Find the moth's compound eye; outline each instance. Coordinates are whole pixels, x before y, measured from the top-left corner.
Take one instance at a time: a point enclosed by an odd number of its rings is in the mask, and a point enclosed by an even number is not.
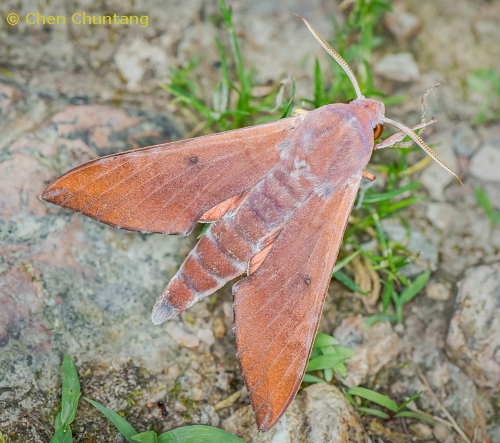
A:
[[[354,98],[349,100],[345,103],[347,104],[351,103],[353,101],[357,99]]]
[[[373,129],[374,133],[374,140],[376,140],[382,135],[384,128],[383,124],[379,124]]]

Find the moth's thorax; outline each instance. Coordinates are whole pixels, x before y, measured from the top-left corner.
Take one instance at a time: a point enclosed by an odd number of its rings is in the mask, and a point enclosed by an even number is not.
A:
[[[372,124],[372,128],[375,128],[377,125],[382,123],[382,120],[385,114],[385,105],[381,102],[369,99],[364,98],[362,99],[356,99],[351,101],[348,105],[359,109],[363,109],[368,115]]]

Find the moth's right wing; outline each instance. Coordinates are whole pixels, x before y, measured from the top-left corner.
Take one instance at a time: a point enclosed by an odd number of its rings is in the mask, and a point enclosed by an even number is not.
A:
[[[297,116],[269,123],[197,138],[139,149],[104,157],[87,163],[73,169],[52,182],[42,194],[41,199],[70,210],[78,212],[103,223],[123,229],[143,232],[188,235],[196,223],[208,211],[216,206],[241,194],[254,186],[276,165],[280,157],[277,147],[301,121],[301,117]]]
[[[359,186],[361,175],[360,170],[358,175],[327,198],[314,196],[299,209],[286,223],[273,244],[269,253],[256,271],[233,286],[235,319],[234,327],[238,360],[252,405],[255,418],[260,432],[268,431],[283,414],[298,390],[305,371],[319,322],[323,305],[335,262],[347,223]]]

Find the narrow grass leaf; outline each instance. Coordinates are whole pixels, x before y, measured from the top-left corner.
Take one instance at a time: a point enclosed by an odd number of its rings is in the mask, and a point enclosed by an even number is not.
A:
[[[310,360],[319,356],[322,355],[321,348],[315,348],[313,347],[309,358]]]
[[[302,381],[304,382],[311,383],[324,383],[325,381],[325,380],[306,373],[304,376]]]
[[[397,317],[394,315],[384,315],[381,314],[377,315],[373,315],[368,318],[365,323],[365,328],[369,328],[375,324],[375,323],[389,321],[389,322],[396,321]]]
[[[314,75],[315,80],[314,103],[315,108],[321,107],[325,104],[324,93],[324,88],[323,83],[320,66],[318,58],[316,56],[315,61],[315,77]]]
[[[399,202],[392,205],[387,208],[384,208],[383,211],[384,215],[393,212],[402,208],[418,202],[425,201],[427,200],[427,197],[423,196],[419,197],[415,197],[404,200]]]
[[[281,117],[281,118],[285,118],[288,117],[295,94],[296,87],[295,78],[293,81],[292,91],[290,99]]]
[[[387,310],[393,289],[393,278],[389,277],[387,281],[383,297],[383,315],[386,315]]]
[[[243,440],[230,433],[214,427],[198,425],[193,426],[189,426],[178,428],[160,435],[157,440],[157,443],[215,443],[213,442],[222,443],[245,443]]]
[[[420,392],[411,397],[400,406],[399,405],[398,411],[401,411],[407,404],[416,399],[420,397],[423,392],[424,391],[420,391]]]
[[[53,437],[50,441],[50,443],[72,443],[73,441],[71,428],[67,425],[63,425],[57,429]]]
[[[333,337],[329,335],[321,333],[317,333],[316,336],[313,346],[313,348],[321,348],[327,346],[329,346],[338,345],[338,341]]]
[[[426,284],[430,276],[430,272],[428,271],[418,276],[404,291],[403,291],[399,297],[399,303],[402,305],[408,302],[421,291]]]
[[[115,412],[109,409],[90,399],[84,397],[84,399],[90,403],[94,406],[106,416],[112,423],[126,440],[130,443],[135,443],[132,437],[138,434],[136,430],[125,419]]]
[[[356,395],[371,401],[385,407],[393,412],[397,412],[398,408],[396,403],[388,397],[374,391],[361,387],[351,387],[348,392],[352,395]]]
[[[334,366],[333,365],[333,369],[342,379],[346,379],[348,377],[348,373],[344,363],[340,363]]]
[[[364,295],[367,295],[367,293],[361,290],[361,289],[351,278],[341,271],[337,271],[337,272],[333,274],[333,278],[334,278],[343,284],[347,287],[353,292],[360,293]]]
[[[63,425],[69,425],[73,420],[76,414],[76,410],[78,405],[78,401],[80,396],[80,384],[76,367],[72,358],[68,355],[64,355],[62,366],[62,398],[61,421]]]
[[[344,395],[348,400],[351,404],[353,406],[356,408],[357,408],[357,405],[353,397],[343,388],[342,387],[342,392]]]
[[[358,249],[358,250],[341,260],[337,263],[333,269],[332,275],[333,274],[339,271],[348,263],[358,255],[362,252],[362,249]]]
[[[133,441],[135,441],[143,443],[157,443],[157,433],[154,431],[146,431],[148,432],[144,432],[134,435],[136,436],[131,437]]]
[[[380,202],[385,200],[389,200],[408,191],[415,189],[420,186],[420,182],[416,181],[409,184],[396,190],[394,190],[379,194],[373,193],[367,193],[364,198],[363,205],[367,204]]]
[[[396,414],[395,413],[395,417],[416,418],[414,419],[424,420],[432,424],[436,424],[436,420],[435,420],[430,417],[426,416],[426,415],[411,411],[403,411]]]
[[[335,347],[331,346],[326,346],[321,348],[320,348],[323,355],[336,355]],[[333,378],[333,367],[331,368],[326,368],[323,370],[324,374],[324,379],[328,382],[330,382]]]
[[[475,192],[476,198],[481,206],[482,206],[485,212],[492,223],[496,223],[497,219],[495,212],[484,190],[480,188],[475,188]]]
[[[306,371],[321,370],[327,368],[331,368],[340,363],[348,359],[348,358],[336,355],[323,355],[310,360],[306,368]]]
[[[389,417],[390,416],[386,413],[377,409],[372,408],[360,407],[355,408],[359,411],[378,417],[384,419],[388,419]]]

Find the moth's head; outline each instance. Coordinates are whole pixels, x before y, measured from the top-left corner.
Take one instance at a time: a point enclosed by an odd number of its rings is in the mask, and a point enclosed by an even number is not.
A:
[[[356,98],[348,102],[362,107],[368,112],[371,118],[374,131],[374,140],[380,137],[384,129],[383,124],[386,123],[397,128],[409,136],[416,143],[432,158],[441,166],[458,179],[462,183],[457,175],[432,151],[416,133],[406,126],[389,118],[385,117],[385,108],[383,103],[373,100],[365,98],[362,94],[358,83],[352,71],[349,66],[337,52],[333,49],[322,39],[305,19],[297,15],[306,25],[315,38],[332,57],[338,62],[350,79],[356,93]]]
[[[383,121],[385,117],[385,107],[383,103],[379,101],[363,98],[350,99],[347,103],[354,106],[358,106],[368,113],[374,132],[374,140],[378,139],[382,134],[384,128],[383,125]]]

